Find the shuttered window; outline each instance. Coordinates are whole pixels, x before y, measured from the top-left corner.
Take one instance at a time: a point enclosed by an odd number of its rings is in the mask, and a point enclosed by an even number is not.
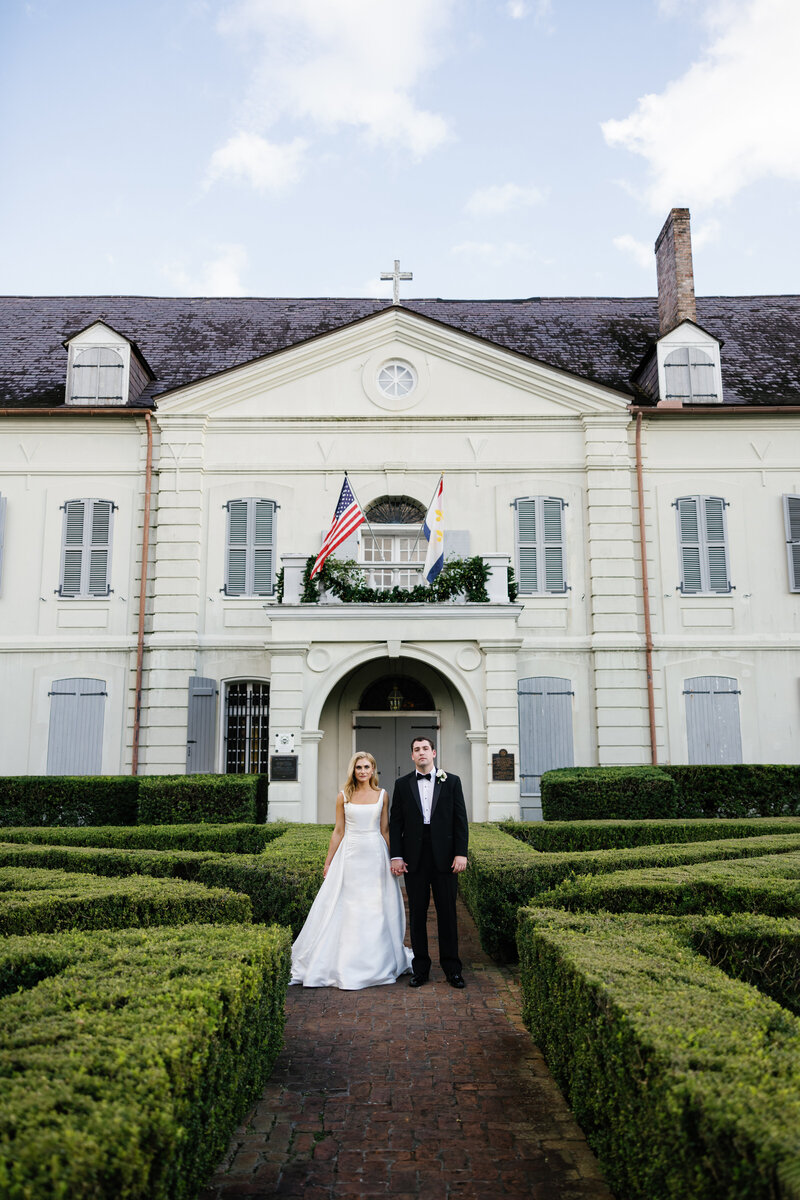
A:
[[[734,677],[690,677],[684,681],[687,734],[687,752],[689,765],[740,763],[742,759],[738,682]]]
[[[275,582],[275,502],[263,499],[250,498],[229,501],[227,505],[227,520],[225,593],[230,596],[269,596],[273,594]]]
[[[795,592],[800,592],[800,495],[785,495],[783,498],[789,572],[790,591]]]
[[[686,404],[708,404],[718,402],[720,398],[718,394],[715,363],[708,353],[694,347],[682,347],[671,352],[664,360],[664,366],[666,386],[666,399],[677,399]]]
[[[216,771],[217,706],[218,686],[214,679],[197,676],[190,676],[188,682],[187,745],[186,774],[210,774]]]
[[[707,593],[728,593],[732,590],[729,575],[725,512],[726,502],[718,497],[693,496],[680,498],[676,502],[681,573],[680,589],[684,594]]]
[[[113,510],[115,506],[110,501],[94,499],[69,500],[64,506],[64,518],[62,540],[60,595],[64,597],[106,597],[109,593]]]
[[[518,587],[521,595],[565,593],[567,589],[565,570],[564,500],[552,497],[531,497],[515,500]]]
[[[77,353],[71,369],[71,383],[69,395],[69,402],[77,404],[122,404],[124,400],[123,392],[125,365],[121,356],[117,351],[107,348],[91,348]]]
[[[95,775],[101,773],[105,705],[107,696],[105,681],[91,678],[74,677],[55,680],[49,693],[51,705],[50,710],[47,762],[46,770],[48,775]]]
[[[546,771],[574,765],[573,734],[573,691],[570,679],[555,677],[528,677],[518,681],[518,693],[520,764],[520,797],[535,797],[541,794],[541,775]]]

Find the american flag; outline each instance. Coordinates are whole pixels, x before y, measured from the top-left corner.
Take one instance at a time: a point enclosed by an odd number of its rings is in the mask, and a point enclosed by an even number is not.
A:
[[[346,475],[344,481],[331,526],[323,542],[310,574],[310,579],[315,576],[334,549],[353,533],[365,521],[365,516],[353,494]]]

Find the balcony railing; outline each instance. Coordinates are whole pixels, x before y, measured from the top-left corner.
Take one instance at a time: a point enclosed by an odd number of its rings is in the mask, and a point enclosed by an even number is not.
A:
[[[359,563],[359,569],[363,572],[367,586],[380,590],[388,590],[394,587],[409,590],[423,582],[423,565],[393,562]],[[488,569],[486,588],[489,604],[509,604],[508,577],[510,558],[505,554],[487,554],[481,556]],[[290,553],[281,556],[283,571],[283,605],[301,604],[303,596],[303,577],[308,556]],[[335,596],[322,590],[318,601],[318,605],[335,605],[343,602]],[[443,603],[463,603],[465,597],[461,596]]]

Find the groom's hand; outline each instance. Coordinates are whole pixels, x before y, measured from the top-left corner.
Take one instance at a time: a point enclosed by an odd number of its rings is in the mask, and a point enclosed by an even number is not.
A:
[[[455,856],[452,865],[451,869],[453,873],[460,873],[467,869],[467,858],[464,856]]]
[[[391,873],[396,876],[407,873],[407,865],[402,858],[393,858],[390,864]]]

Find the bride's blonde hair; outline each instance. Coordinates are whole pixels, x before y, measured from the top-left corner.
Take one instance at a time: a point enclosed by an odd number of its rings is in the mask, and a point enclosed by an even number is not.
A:
[[[369,781],[370,787],[374,790],[380,789],[376,760],[369,752],[356,752],[349,763],[346,782],[342,790],[346,802],[349,801],[358,784],[355,774],[355,766],[358,761],[365,759],[371,763],[372,769],[372,774]]]

